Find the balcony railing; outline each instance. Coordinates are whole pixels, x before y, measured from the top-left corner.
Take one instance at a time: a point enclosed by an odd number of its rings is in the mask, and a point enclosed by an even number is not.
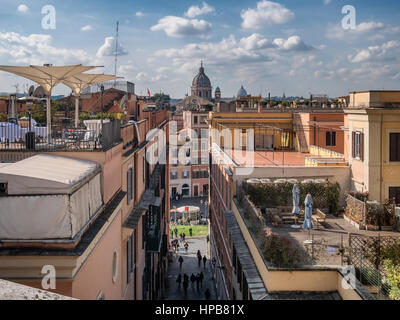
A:
[[[58,130],[52,130],[50,140],[47,136],[48,132],[46,127],[39,127],[35,126],[30,129],[21,127],[18,125],[10,123],[0,123],[0,151],[37,151],[92,150],[105,150],[121,142],[121,122],[115,119],[114,121],[102,123],[91,123],[83,128],[74,128]]]

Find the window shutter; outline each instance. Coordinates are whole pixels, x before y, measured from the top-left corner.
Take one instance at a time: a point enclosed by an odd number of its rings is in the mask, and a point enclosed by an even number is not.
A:
[[[130,178],[131,180],[130,171],[129,169],[127,172],[127,200],[128,204],[130,203],[131,199],[131,194],[130,189],[131,185]]]
[[[400,133],[396,133],[395,136],[396,136],[397,144],[397,150],[396,161],[400,161]]]
[[[128,238],[127,245],[127,282],[129,283],[131,272],[131,266],[132,262],[131,249],[132,251],[131,244],[131,238]]]
[[[360,157],[361,161],[364,161],[364,133],[360,133]]]
[[[355,134],[357,133],[353,132],[352,133],[352,158],[355,158]]]
[[[136,200],[135,191],[136,191],[135,186],[135,169],[134,171],[132,167],[131,172],[131,187],[132,191],[131,191],[133,202],[137,201]]]

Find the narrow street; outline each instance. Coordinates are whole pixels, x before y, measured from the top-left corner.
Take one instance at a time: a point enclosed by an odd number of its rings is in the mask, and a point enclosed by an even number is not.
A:
[[[173,262],[169,264],[167,280],[167,287],[164,296],[164,300],[205,300],[205,292],[208,287],[211,293],[210,300],[216,300],[215,287],[213,278],[212,267],[210,260],[207,260],[206,267],[205,269],[202,262],[199,268],[196,254],[198,249],[204,257],[205,253],[209,259],[208,246],[205,236],[204,238],[187,238],[186,240],[189,245],[188,253],[186,253],[182,243],[180,243],[180,248],[178,254],[174,254],[173,258]],[[195,281],[193,284],[189,281],[189,286],[185,295],[182,283],[180,287],[176,281],[178,275],[182,274],[182,280],[185,273],[190,277],[192,273],[195,275],[203,271],[204,277],[202,286],[197,290]],[[180,269],[178,260],[180,255],[183,257],[184,261],[182,265],[182,269]]]

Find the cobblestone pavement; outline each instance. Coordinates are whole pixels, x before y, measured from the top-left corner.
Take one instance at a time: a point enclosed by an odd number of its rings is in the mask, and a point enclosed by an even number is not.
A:
[[[187,240],[189,246],[188,253],[186,253],[182,243],[178,254],[174,254],[173,261],[169,264],[166,290],[164,294],[164,300],[205,300],[205,292],[207,288],[210,290],[211,294],[210,300],[216,300],[215,286],[213,276],[211,262],[208,259],[205,269],[202,262],[199,268],[196,254],[198,249],[204,257],[205,253],[209,258],[208,247],[206,238],[192,238]],[[202,287],[197,290],[195,281],[193,286],[190,280],[186,295],[182,285],[179,287],[176,281],[178,275],[182,273],[182,278],[185,273],[190,277],[193,272],[195,274],[203,272],[204,276]],[[184,261],[182,265],[182,269],[180,269],[178,260],[180,255],[183,257]]]

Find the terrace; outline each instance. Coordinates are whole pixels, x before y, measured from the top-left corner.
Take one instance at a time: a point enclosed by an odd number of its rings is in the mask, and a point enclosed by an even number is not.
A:
[[[400,240],[399,234],[392,223],[394,219],[393,214],[394,207],[389,206],[382,218],[382,225],[379,232],[373,230],[379,230],[371,227],[361,231],[359,226],[348,218],[348,213],[339,207],[339,195],[334,184],[324,181],[298,181],[300,189],[300,207],[304,214],[304,205],[302,205],[306,193],[312,194],[314,204],[313,211],[314,228],[309,232],[301,228],[304,218],[295,219],[292,213],[291,196],[292,183],[288,182],[272,181],[268,179],[249,179],[244,184],[235,203],[246,224],[254,242],[268,269],[313,271],[344,270],[349,267],[360,282],[356,290],[363,290],[367,288],[377,299],[388,299],[390,287],[384,280],[385,276],[381,254],[387,247]],[[367,207],[360,211],[367,212],[372,211]],[[391,221],[386,227],[383,221]],[[317,217],[324,218],[317,221]]]
[[[0,123],[0,151],[96,151],[103,151],[111,148],[121,142],[121,122],[117,120],[110,121],[108,120],[90,120],[85,122],[85,125],[81,128],[74,128],[59,130],[52,130],[50,141],[48,140],[47,127],[42,127],[22,128],[18,125],[9,123]]]

